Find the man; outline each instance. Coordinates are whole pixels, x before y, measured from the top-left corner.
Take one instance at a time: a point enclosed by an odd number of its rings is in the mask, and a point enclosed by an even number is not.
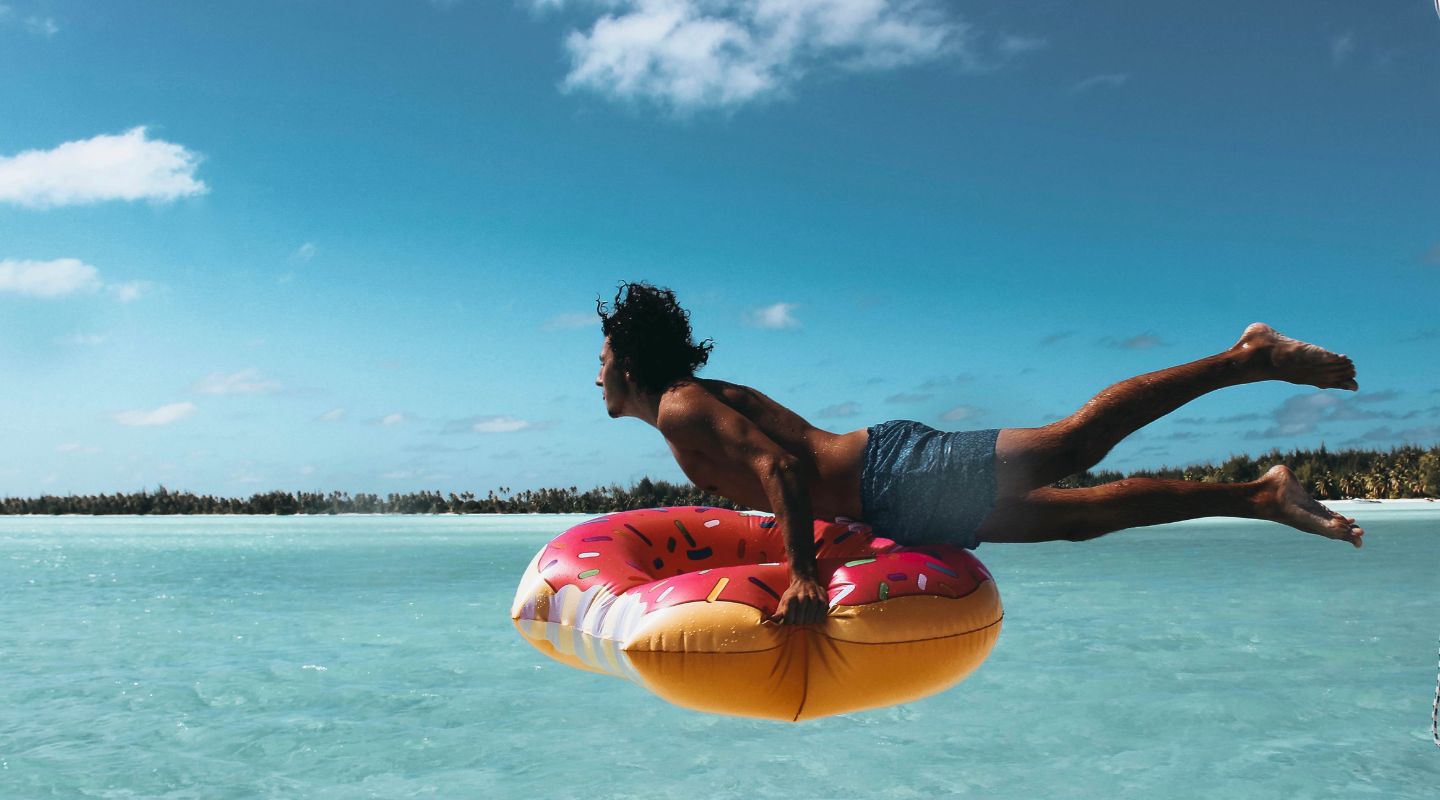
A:
[[[1123,381],[1102,391],[1071,416],[1042,427],[944,433],[912,421],[893,421],[841,434],[821,430],[753,388],[693,375],[709,359],[710,342],[694,343],[688,318],[670,290],[643,283],[623,284],[610,309],[597,300],[604,336],[597,379],[610,417],[637,417],[660,430],[682,470],[697,486],[748,507],[773,512],[784,535],[792,578],[772,621],[810,625],[824,620],[829,599],[815,567],[812,519],[843,517],[866,521],[879,533],[904,545],[949,544],[973,548],[984,542],[1084,541],[1118,530],[1210,516],[1262,519],[1361,546],[1363,529],[1312,499],[1286,466],[1277,466],[1253,483],[1220,484],[1136,478],[1085,489],[1053,489],[1053,482],[1096,465],[1123,437],[1194,399],[1222,387],[1269,380],[1357,391],[1354,366],[1347,357],[1280,335],[1264,324],[1250,324],[1236,344],[1211,357]]]

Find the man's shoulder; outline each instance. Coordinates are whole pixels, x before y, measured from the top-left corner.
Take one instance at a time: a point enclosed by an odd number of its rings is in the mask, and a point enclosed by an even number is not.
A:
[[[661,396],[657,417],[657,425],[662,431],[677,430],[704,422],[716,414],[716,398],[712,390],[697,380],[688,380],[671,385]]]
[[[750,418],[742,399],[733,394],[746,391],[746,387],[723,381],[696,378],[679,382],[668,388],[661,398],[656,424],[663,434],[681,433],[687,430],[694,431],[698,429],[713,430],[721,419],[734,415]]]

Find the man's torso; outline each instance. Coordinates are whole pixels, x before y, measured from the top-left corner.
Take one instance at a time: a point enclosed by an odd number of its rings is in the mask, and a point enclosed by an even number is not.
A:
[[[813,517],[827,519],[841,516],[861,518],[860,479],[867,433],[865,427],[842,435],[821,430],[759,391],[745,386],[717,380],[697,378],[685,385],[674,387],[671,391],[704,391],[746,418],[780,447],[798,460],[802,475],[809,489]],[[685,474],[700,488],[726,497],[750,508],[773,511],[763,486],[747,465],[720,461],[712,454],[696,450],[682,450],[671,443],[671,450]]]

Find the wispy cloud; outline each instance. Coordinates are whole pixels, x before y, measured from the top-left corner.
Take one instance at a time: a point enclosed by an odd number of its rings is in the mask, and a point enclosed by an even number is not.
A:
[[[1270,414],[1272,425],[1264,430],[1249,431],[1246,435],[1247,439],[1264,439],[1302,435],[1316,432],[1322,424],[1330,422],[1379,419],[1402,420],[1414,418],[1419,412],[1414,410],[1402,413],[1387,411],[1377,411],[1360,408],[1356,398],[1347,397],[1331,393],[1314,393],[1290,397]],[[1394,395],[1387,397],[1385,392],[1377,392],[1378,402],[1392,399]],[[1259,415],[1241,415],[1245,418]],[[1238,422],[1241,417],[1230,418]]]
[[[198,408],[191,402],[179,402],[161,406],[150,410],[131,410],[118,413],[113,418],[122,425],[138,427],[153,427],[169,425],[192,416]]]
[[[1374,403],[1389,402],[1399,398],[1403,393],[1397,390],[1381,390],[1377,391],[1360,392],[1350,396],[1350,400],[1357,403]]]
[[[1342,34],[1331,36],[1329,43],[1329,51],[1332,65],[1339,66],[1346,62],[1356,49],[1354,33],[1348,31]]]
[[[118,302],[125,303],[133,302],[148,293],[152,287],[151,283],[144,281],[131,281],[111,284],[106,288]]]
[[[76,332],[68,336],[55,340],[59,344],[83,347],[90,347],[100,345],[106,340],[106,336],[102,334]]]
[[[1108,73],[1089,76],[1075,83],[1070,90],[1074,95],[1099,89],[1118,88],[1125,85],[1128,81],[1130,76],[1125,73]]]
[[[143,281],[107,283],[102,280],[98,269],[76,258],[62,258],[49,260],[0,259],[0,292],[40,298],[57,298],[80,294],[92,294],[103,289],[118,302],[127,303],[138,299],[149,291],[151,284]]]
[[[860,405],[852,401],[848,401],[823,408],[816,412],[816,416],[822,418],[840,418],[857,416],[860,412]]]
[[[926,393],[905,393],[901,392],[885,398],[885,402],[895,404],[904,404],[919,403],[931,399],[933,395]]]
[[[1046,335],[1041,338],[1039,343],[1042,347],[1046,346],[1050,346],[1060,342],[1074,335],[1075,331],[1062,331]]]
[[[566,313],[550,317],[542,326],[542,330],[549,331],[598,327],[600,321],[598,315],[593,313]]]
[[[974,380],[974,376],[966,374],[951,375],[934,377],[926,380],[918,388],[923,392],[927,392],[939,389],[950,388],[970,383]]]
[[[1416,444],[1425,445],[1440,442],[1440,426],[1423,426],[1399,430],[1393,430],[1388,426],[1383,426],[1368,431],[1345,443],[1359,445],[1373,443],[1408,444]]]
[[[26,18],[25,23],[26,29],[31,33],[42,38],[51,39],[60,31],[60,27],[53,17],[31,16]]]
[[[755,327],[765,329],[790,329],[799,328],[802,324],[793,316],[793,311],[798,308],[798,304],[782,302],[749,311],[745,317],[746,324]]]
[[[97,268],[71,257],[46,261],[0,259],[0,293],[10,293],[33,297],[54,298],[80,293],[93,293],[103,286]],[[3,175],[0,175],[0,192],[3,192]]]
[[[308,262],[313,259],[318,251],[317,245],[313,242],[305,242],[296,249],[290,256],[290,261],[297,263],[301,263]]]
[[[348,413],[347,409],[342,407],[337,407],[329,410],[316,417],[316,421],[327,422],[335,422],[344,420]]]
[[[1218,418],[1214,422],[1221,424],[1233,424],[1243,422],[1252,422],[1264,419],[1266,415],[1256,412],[1246,412],[1242,413]]]
[[[1106,346],[1121,349],[1133,350],[1148,349],[1167,345],[1159,336],[1148,332],[1125,338],[1108,337],[1101,342]]]
[[[409,421],[409,417],[404,412],[394,412],[378,419],[378,424],[388,427],[399,425]]]
[[[0,156],[0,202],[35,208],[88,204],[112,200],[166,202],[207,192],[207,186],[194,176],[201,157],[180,145],[148,137],[144,126],[116,135],[100,135],[90,139],[67,142],[51,150],[30,150],[8,157]]]
[[[939,415],[939,419],[946,422],[958,422],[972,420],[982,417],[985,413],[983,409],[970,405],[962,405],[964,404],[953,407]]]
[[[454,420],[446,423],[443,430],[445,434],[466,433],[493,434],[510,433],[547,427],[548,425],[531,420],[503,415],[483,415]]]
[[[1046,44],[1043,39],[1013,34],[985,34],[950,15],[945,5],[931,0],[618,0],[529,0],[530,8],[540,11],[569,7],[594,17],[588,30],[572,30],[564,41],[571,63],[563,89],[591,91],[614,99],[650,101],[680,111],[707,108],[734,108],[745,103],[786,94],[808,73],[830,71],[878,71],[949,58],[967,72],[989,72]]]
[[[194,391],[201,394],[217,395],[266,393],[274,391],[281,386],[277,381],[264,378],[256,369],[251,368],[232,373],[213,373],[197,382],[194,387]]]
[[[29,33],[38,37],[48,39],[53,38],[60,30],[59,24],[53,17],[37,15],[32,15],[21,18],[15,15],[13,8],[0,2],[0,26],[13,22],[22,27]]]

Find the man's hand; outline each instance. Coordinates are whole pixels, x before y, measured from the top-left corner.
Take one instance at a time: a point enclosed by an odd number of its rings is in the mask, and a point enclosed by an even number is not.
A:
[[[782,595],[775,614],[768,619],[776,623],[806,625],[823,623],[828,612],[828,591],[814,578],[793,577],[789,587]]]

